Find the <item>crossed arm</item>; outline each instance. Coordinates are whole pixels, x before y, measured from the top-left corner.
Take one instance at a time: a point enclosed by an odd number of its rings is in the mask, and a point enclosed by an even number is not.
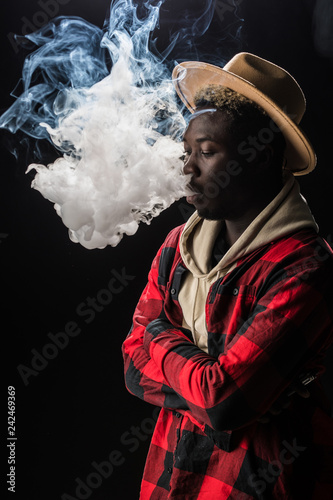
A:
[[[123,344],[126,384],[129,391],[142,399],[155,405],[175,409],[186,414],[200,426],[207,425],[218,431],[239,428],[264,415],[305,366],[311,368],[316,365],[318,354],[326,349],[332,340],[332,331],[329,305],[324,297],[328,280],[324,268],[294,269],[261,297],[251,315],[237,333],[225,351],[215,358],[202,351],[181,329],[175,328],[163,313],[163,298],[157,284],[157,270],[158,258],[156,258],[150,271],[148,283],[137,306],[134,316],[133,327]]]

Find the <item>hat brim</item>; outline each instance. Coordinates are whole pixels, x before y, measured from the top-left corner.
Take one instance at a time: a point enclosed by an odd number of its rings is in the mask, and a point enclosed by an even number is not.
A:
[[[174,69],[172,75],[173,83],[179,96],[191,113],[195,112],[194,96],[198,90],[211,84],[215,84],[224,86],[236,91],[255,102],[263,108],[278,126],[283,134],[286,141],[286,149],[285,153],[286,163],[285,168],[293,172],[294,175],[304,175],[310,172],[315,168],[317,160],[315,153],[311,144],[298,125],[275,102],[269,98],[248,81],[237,75],[221,68],[210,64],[196,61],[189,61],[178,64]]]

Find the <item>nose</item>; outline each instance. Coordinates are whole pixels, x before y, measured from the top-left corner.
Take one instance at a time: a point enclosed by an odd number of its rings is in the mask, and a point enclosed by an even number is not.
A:
[[[183,171],[185,175],[191,174],[193,175],[194,174],[198,175],[198,168],[195,161],[193,153],[191,153],[184,161]]]

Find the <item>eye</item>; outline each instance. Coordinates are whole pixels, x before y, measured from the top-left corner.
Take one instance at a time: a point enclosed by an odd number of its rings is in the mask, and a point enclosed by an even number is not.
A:
[[[190,154],[191,156],[191,151],[187,150],[187,151],[185,150],[183,154],[180,158],[182,161],[187,162],[189,158]]]
[[[201,151],[201,155],[205,157],[212,157],[215,153],[216,152],[210,151]]]

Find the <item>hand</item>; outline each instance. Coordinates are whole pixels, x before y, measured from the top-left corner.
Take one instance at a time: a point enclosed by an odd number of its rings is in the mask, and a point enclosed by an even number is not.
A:
[[[169,322],[167,318],[162,316],[150,322],[147,326],[144,335],[143,345],[147,353],[150,355],[150,344],[160,333],[164,333],[165,331],[172,330],[174,335],[178,335],[193,343],[193,338],[190,330],[180,327],[176,328]]]
[[[158,335],[159,333],[163,332],[167,329],[172,328],[172,325],[165,319],[164,310],[162,316],[150,322],[147,326],[144,333],[143,345],[148,355],[150,355],[150,342],[154,340]]]
[[[295,394],[303,398],[307,398],[310,396],[310,392],[302,382],[301,379],[298,379],[290,384],[290,385],[286,390],[274,403],[267,413],[261,417],[257,419],[260,423],[269,423],[272,417],[280,414],[283,410],[288,408],[292,400],[292,396]]]

